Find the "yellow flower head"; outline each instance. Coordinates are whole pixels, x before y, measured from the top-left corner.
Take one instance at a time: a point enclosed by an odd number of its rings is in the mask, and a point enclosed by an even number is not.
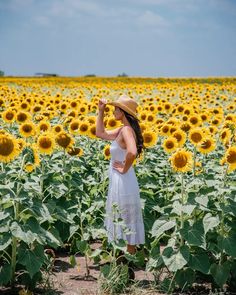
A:
[[[197,148],[198,151],[203,154],[207,154],[215,150],[216,146],[215,140],[212,138],[208,137],[204,139],[204,140]]]
[[[143,135],[144,145],[146,147],[151,147],[155,145],[157,141],[158,137],[156,132],[150,131],[144,131],[142,135]]]
[[[196,145],[200,144],[204,141],[205,137],[204,133],[202,129],[197,127],[198,128],[194,128],[189,131],[189,139],[192,144],[196,146]]]
[[[169,136],[171,137],[166,138],[163,143],[163,147],[166,153],[170,153],[174,152],[177,148],[178,147],[178,143],[175,137]]]
[[[38,137],[37,144],[38,148],[40,153],[45,154],[52,154],[53,151],[55,147],[55,141],[54,137],[52,133],[44,132],[46,133],[44,133]]]
[[[103,152],[105,159],[109,159],[111,157],[110,152],[110,145],[106,145],[103,150]]]
[[[187,149],[181,149],[177,151],[170,157],[171,164],[174,171],[179,172],[187,172],[191,170],[192,170],[193,164],[193,156],[191,152],[186,150]]]
[[[30,121],[23,123],[19,126],[19,131],[22,136],[27,138],[31,136],[34,136],[36,132],[36,129],[34,123]]]
[[[18,141],[12,136],[8,134],[0,134],[0,161],[3,162],[9,162],[11,161],[19,155],[20,151]]]

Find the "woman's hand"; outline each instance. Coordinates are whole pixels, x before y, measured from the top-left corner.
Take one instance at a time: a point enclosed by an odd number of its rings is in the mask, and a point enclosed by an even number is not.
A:
[[[104,111],[107,101],[107,100],[102,98],[102,99],[99,100],[98,107],[100,111]]]
[[[124,164],[122,162],[118,161],[114,161],[112,165],[114,167],[112,168],[116,170],[120,173],[123,174],[127,172],[127,171],[124,170]]]

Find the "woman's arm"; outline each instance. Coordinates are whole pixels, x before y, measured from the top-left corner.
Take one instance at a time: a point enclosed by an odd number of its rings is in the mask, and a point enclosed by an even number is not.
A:
[[[106,100],[105,99],[101,99],[99,102],[98,107],[99,110],[96,122],[96,136],[102,139],[109,140],[114,140],[118,134],[121,127],[118,128],[114,130],[108,131],[105,130],[104,125],[104,112],[106,104]]]

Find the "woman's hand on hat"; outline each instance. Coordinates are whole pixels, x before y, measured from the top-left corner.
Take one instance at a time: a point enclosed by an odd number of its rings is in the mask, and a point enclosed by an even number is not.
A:
[[[102,98],[102,99],[99,100],[98,106],[99,110],[104,111],[107,101],[107,100]]]

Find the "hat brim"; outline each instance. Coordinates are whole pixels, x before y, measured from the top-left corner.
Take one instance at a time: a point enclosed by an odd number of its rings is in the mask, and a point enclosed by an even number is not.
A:
[[[116,106],[120,108],[137,119],[138,119],[137,114],[131,110],[131,109],[124,105],[118,102],[108,102],[107,105],[109,105]]]

